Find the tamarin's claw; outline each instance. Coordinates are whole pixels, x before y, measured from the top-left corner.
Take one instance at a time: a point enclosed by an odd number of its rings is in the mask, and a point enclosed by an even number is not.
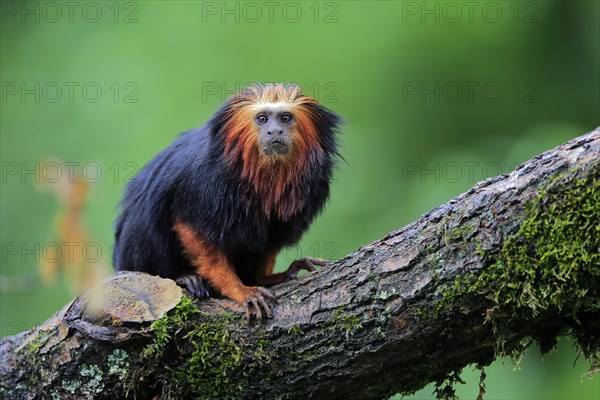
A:
[[[258,321],[263,319],[263,314],[261,310],[261,306],[264,310],[267,318],[272,318],[272,312],[266,300],[269,300],[277,303],[277,299],[272,294],[272,293],[263,287],[258,286],[256,287],[249,287],[243,305],[245,308],[246,317],[249,322],[254,315]]]
[[[325,266],[331,263],[327,260],[316,258],[306,257],[294,261],[291,263],[286,272],[288,279],[296,279],[298,274],[300,270],[305,270],[311,272],[315,271],[315,266]]]
[[[200,276],[194,273],[182,276],[175,280],[179,286],[184,288],[188,290],[191,294],[200,299],[210,297],[210,291],[208,287]]]

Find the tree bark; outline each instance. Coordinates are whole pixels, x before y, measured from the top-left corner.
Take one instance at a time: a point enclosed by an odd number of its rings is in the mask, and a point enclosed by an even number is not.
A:
[[[139,274],[117,274],[104,291],[106,303],[100,316],[91,312],[88,296],[78,297],[43,325],[0,341],[0,397],[7,399],[88,398],[250,398],[381,399],[396,393],[414,392],[429,383],[452,378],[452,373],[470,364],[487,365],[499,354],[512,354],[536,340],[545,350],[561,335],[573,336],[590,362],[597,360],[600,326],[600,266],[595,250],[600,254],[598,187],[600,179],[600,128],[531,159],[508,174],[486,180],[401,229],[295,281],[272,288],[278,300],[273,318],[264,323],[247,323],[235,305],[221,298],[192,302],[170,281]],[[548,258],[565,252],[549,248],[545,230],[574,224],[583,236],[562,238],[574,251],[569,263],[548,263]],[[548,227],[533,232],[532,224],[549,214],[565,218],[534,226]],[[525,255],[535,268],[527,270],[528,262],[510,258],[512,254]],[[577,198],[582,206],[572,207],[573,194],[586,194]],[[544,244],[546,253],[535,258]]]

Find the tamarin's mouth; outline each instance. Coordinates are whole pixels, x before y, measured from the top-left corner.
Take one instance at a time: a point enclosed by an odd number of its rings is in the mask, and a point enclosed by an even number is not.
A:
[[[265,143],[262,147],[262,152],[267,156],[284,156],[288,154],[290,149],[289,145],[285,142],[276,138]]]

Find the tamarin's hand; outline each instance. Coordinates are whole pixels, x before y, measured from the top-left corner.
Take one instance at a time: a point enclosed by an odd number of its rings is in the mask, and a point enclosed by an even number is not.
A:
[[[315,266],[325,266],[329,264],[329,261],[323,259],[306,257],[292,262],[285,273],[288,279],[296,279],[299,271],[304,270],[311,272],[315,270]]]
[[[295,279],[300,270],[314,271],[315,267],[328,264],[326,260],[305,258],[293,262],[285,273],[273,273],[276,255],[284,247],[297,243],[314,218],[322,209],[328,197],[333,168],[339,156],[336,135],[342,118],[303,94],[297,85],[271,84],[255,84],[227,100],[203,127],[186,132],[148,163],[128,185],[122,200],[122,210],[116,222],[115,242],[113,260],[117,270],[143,271],[175,280],[197,297],[206,298],[215,293],[232,299],[245,308],[248,318],[272,317],[269,301],[277,301],[265,287]]]

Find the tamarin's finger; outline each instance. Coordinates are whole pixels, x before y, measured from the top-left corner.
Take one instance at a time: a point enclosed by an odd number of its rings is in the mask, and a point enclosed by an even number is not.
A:
[[[331,262],[325,259],[307,257],[303,259],[313,264],[320,266],[326,266]]]
[[[267,302],[261,297],[259,297],[258,300],[264,309],[266,313],[268,318],[272,318],[272,312]]]
[[[251,300],[251,303],[256,311],[256,314],[257,320],[262,320],[262,314],[261,309],[256,298],[255,298]]]
[[[316,267],[308,258],[301,258],[303,259],[296,260],[290,265],[286,273],[291,279],[296,279],[299,271],[304,270],[311,272],[315,271]]]
[[[262,287],[258,286],[260,287],[257,287],[258,291],[264,295],[264,296],[273,301],[276,303],[278,303],[278,299],[268,290],[266,288]]]

